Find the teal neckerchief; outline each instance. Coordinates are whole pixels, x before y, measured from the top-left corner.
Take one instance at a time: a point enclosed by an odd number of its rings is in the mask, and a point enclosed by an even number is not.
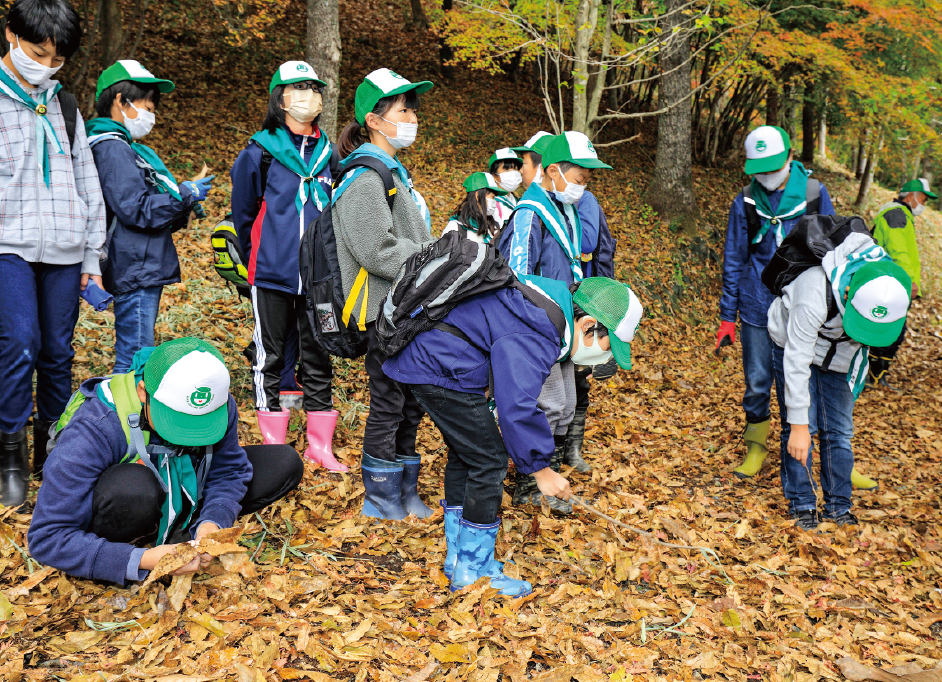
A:
[[[470,225],[463,223],[460,219],[458,215],[453,215],[449,218],[449,222],[454,221],[463,229],[476,234],[478,233],[479,227],[478,223],[474,218],[470,218]],[[489,244],[491,241],[491,237],[487,231],[485,231],[482,236],[485,244]]]
[[[560,341],[560,352],[557,363],[567,360],[572,349],[574,332],[575,328],[572,296],[567,285],[561,281],[535,275],[518,274],[517,279],[522,283],[538,291],[552,300],[560,307],[566,320],[567,329],[565,335]]]
[[[431,216],[424,198],[414,187],[410,176],[397,157],[391,156],[379,147],[370,143],[366,143],[360,146],[341,161],[342,166],[361,156],[371,156],[381,161],[392,171],[397,173],[405,186],[409,187],[412,197],[419,209],[428,230],[431,234]],[[358,168],[344,176],[341,182],[333,191],[332,202],[336,202],[344,192],[360,174],[369,169],[363,168]]]
[[[133,141],[126,127],[122,124],[110,118],[99,117],[86,122],[86,132],[90,146],[103,139],[118,139],[127,143],[146,166],[153,171],[158,190],[162,193],[168,193],[176,199],[181,200],[178,184],[172,174],[153,149],[141,143]]]
[[[496,197],[496,201],[512,210],[516,208],[517,202],[516,197],[511,193],[505,195],[500,195]]]
[[[312,196],[319,212],[330,204],[330,199],[322,185],[317,179],[317,175],[329,164],[332,148],[325,132],[321,130],[311,155],[311,162],[306,165],[287,129],[283,125],[273,133],[266,130],[257,133],[250,139],[271,153],[274,159],[290,171],[299,176],[300,182],[295,204],[299,214],[303,216],[303,207]]]
[[[55,152],[61,154],[65,153],[46,115],[49,100],[55,96],[61,88],[61,84],[57,83],[53,88],[45,90],[41,95],[42,101],[37,102],[23,90],[16,80],[7,73],[5,69],[0,68],[0,90],[12,99],[37,113],[36,138],[37,162],[42,173],[45,185],[49,187],[49,154],[47,146],[47,138],[54,146]]]
[[[533,182],[516,206],[516,211],[525,208],[534,211],[540,218],[546,228],[562,248],[569,261],[573,275],[574,282],[582,282],[583,276],[581,261],[581,250],[582,232],[581,223],[578,213],[572,205],[564,205],[565,217],[546,191],[538,183]],[[567,228],[567,218],[569,224],[573,226],[572,235]]]
[[[756,210],[761,220],[760,230],[752,241],[752,245],[760,243],[771,227],[775,225],[775,232],[776,246],[780,246],[785,236],[783,225],[784,220],[795,218],[804,214],[807,207],[806,199],[807,179],[809,173],[799,161],[792,161],[791,172],[777,209],[773,213],[766,190],[754,177],[751,182],[751,192],[755,205]]]

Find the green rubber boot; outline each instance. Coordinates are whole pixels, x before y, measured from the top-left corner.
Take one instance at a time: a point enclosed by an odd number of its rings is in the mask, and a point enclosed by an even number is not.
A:
[[[748,423],[744,435],[744,439],[747,445],[747,454],[742,464],[732,471],[739,478],[752,478],[760,471],[768,454],[767,442],[770,426],[770,418],[758,423]]]
[[[851,473],[851,480],[853,488],[858,490],[871,491],[876,490],[879,486],[878,482],[858,472],[854,466]]]

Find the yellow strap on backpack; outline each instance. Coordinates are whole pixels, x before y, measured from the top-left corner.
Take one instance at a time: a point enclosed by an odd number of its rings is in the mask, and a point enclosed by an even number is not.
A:
[[[363,294],[357,324],[360,331],[366,331],[366,325],[365,320],[367,309],[368,297],[369,293],[368,284],[369,275],[365,268],[361,267],[350,293],[344,305],[342,313],[342,321],[345,327],[348,327],[351,315],[357,299],[362,289]]]
[[[126,418],[128,414],[139,414],[142,406],[137,391],[134,371],[128,373],[113,375],[110,379],[110,386],[114,402],[122,428],[129,444],[131,443],[130,428]]]

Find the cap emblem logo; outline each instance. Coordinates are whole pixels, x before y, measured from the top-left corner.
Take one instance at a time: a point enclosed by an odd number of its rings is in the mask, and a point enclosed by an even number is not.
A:
[[[888,309],[884,306],[876,306],[870,310],[872,318],[880,319],[886,317],[888,313]]]
[[[210,403],[213,397],[211,389],[207,387],[199,387],[191,393],[187,400],[188,404],[192,407],[197,408],[204,408]]]
[[[395,72],[390,70],[389,75],[394,78],[401,80],[405,80],[405,78]]]
[[[587,141],[587,147],[588,151],[594,154],[596,153],[596,151],[591,141]]]
[[[762,152],[766,151],[767,147],[767,145],[765,141],[761,140],[759,140],[756,144],[755,148],[757,152]]]
[[[305,72],[309,71],[309,69],[307,65],[302,63],[297,66],[297,70],[301,72]]]

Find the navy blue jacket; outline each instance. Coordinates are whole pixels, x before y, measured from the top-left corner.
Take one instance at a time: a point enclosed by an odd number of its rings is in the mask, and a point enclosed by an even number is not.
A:
[[[87,531],[91,523],[94,488],[104,471],[122,460],[129,448],[117,414],[95,396],[95,388],[102,378],[85,381],[80,389],[87,398],[64,430],[59,435],[57,444],[44,466],[43,482],[38,494],[28,535],[29,551],[37,561],[78,577],[103,580],[125,584],[130,555],[143,552],[130,544],[110,542]],[[223,529],[233,525],[241,509],[241,503],[252,475],[252,467],[238,441],[238,411],[231,394],[228,403],[228,427],[223,439],[214,445],[212,462],[198,515],[189,526],[194,534],[202,522],[211,521]],[[151,443],[161,443],[156,434],[152,434]]]
[[[184,187],[180,187],[181,200],[160,191],[149,179],[148,172],[137,165],[137,155],[124,140],[105,139],[93,145],[92,150],[107,210],[107,224],[110,230],[113,219],[117,217],[117,225],[108,242],[108,259],[103,263],[102,272],[104,288],[113,295],[120,295],[134,290],[180,282],[180,266],[172,236],[173,232],[186,226],[189,214],[195,203],[195,197]]]
[[[560,352],[560,335],[544,311],[530,302],[518,290],[507,288],[473,297],[457,305],[442,320],[463,331],[475,346],[449,333],[434,329],[419,334],[407,347],[384,363],[383,370],[391,379],[408,384],[429,384],[462,392],[484,394],[488,386],[489,374],[493,368],[496,406],[500,416],[502,436],[507,450],[518,469],[527,474],[549,466],[554,447],[553,435],[545,414],[536,404],[543,385]]]
[[[267,176],[266,188],[262,187],[261,169],[262,148],[253,141],[237,157],[230,172],[232,183],[231,210],[233,223],[239,237],[246,262],[249,284],[292,294],[303,294],[299,265],[299,247],[303,231],[321,214],[312,198],[304,206],[303,219],[299,219],[295,201],[298,193],[300,178],[276,160],[272,160]],[[317,177],[329,198],[332,193],[332,182],[340,166],[335,147],[330,161]],[[316,144],[315,139],[324,133],[318,129],[315,136],[290,135],[300,153],[303,145],[305,162],[309,162]]]
[[[596,276],[614,278],[614,255],[616,243],[610,232],[607,220],[597,200],[591,192],[586,190],[577,205],[582,229],[582,241],[581,248],[583,256],[582,266],[584,277],[591,277]]]
[[[741,321],[752,326],[766,328],[768,312],[774,297],[761,280],[762,272],[769,262],[776,249],[774,230],[769,230],[754,252],[750,253],[747,226],[742,192],[740,192],[731,206],[724,254],[723,291],[720,303],[720,316],[722,320],[735,322],[738,314]],[[826,188],[822,183],[820,187],[819,215],[834,215],[835,211]],[[785,190],[778,190],[768,194],[772,211],[776,210]],[[792,219],[784,220],[782,224],[786,235],[792,230],[801,216]]]
[[[517,206],[500,234],[498,248],[512,269],[517,273],[537,275],[561,281],[570,286],[574,280],[572,268],[563,248],[546,228],[538,214],[530,208]],[[565,211],[564,205],[556,200],[550,191],[550,200],[554,202],[565,221],[567,230],[572,234],[573,228]]]

